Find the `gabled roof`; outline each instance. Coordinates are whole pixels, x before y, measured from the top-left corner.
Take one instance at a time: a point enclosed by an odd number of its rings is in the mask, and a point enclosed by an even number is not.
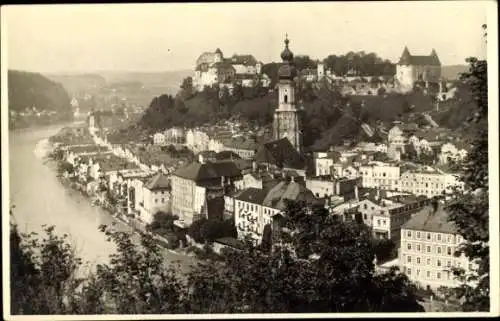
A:
[[[438,204],[437,208],[438,209],[434,210],[434,205],[430,205],[426,206],[422,209],[413,215],[411,219],[406,223],[402,227],[402,229],[406,229],[422,231],[435,232],[454,234],[458,231],[454,223],[448,220],[448,212],[442,207],[444,205]]]
[[[225,161],[223,162],[216,162],[214,163],[210,162],[202,164],[195,162],[185,167],[179,169],[175,171],[172,175],[173,175],[198,182],[206,180],[217,179],[221,177],[233,177],[240,176],[241,172],[233,161]]]
[[[231,151],[222,151],[216,154],[216,160],[222,160],[241,159],[241,157],[237,154]]]
[[[401,57],[398,63],[398,64],[403,65],[418,65],[423,66],[421,65],[439,66],[441,65],[440,61],[435,50],[433,49],[430,55],[411,55],[407,47],[405,47]]]
[[[160,172],[159,172],[151,178],[145,185],[146,188],[150,190],[165,189],[170,189],[170,182],[167,176]]]
[[[311,202],[316,202],[317,200],[311,191],[299,183],[287,181],[282,181],[269,188],[260,189],[254,188],[248,188],[241,192],[236,198],[236,199],[276,209],[283,210],[285,209],[285,200],[291,200]]]
[[[257,152],[255,157],[255,161],[259,163],[266,163],[273,164],[279,167],[297,169],[305,169],[305,161],[303,157],[298,153],[287,138],[283,138],[278,140],[277,140],[266,143],[261,146]]]
[[[262,205],[265,198],[268,192],[268,190],[255,188],[248,188],[244,190],[239,194],[239,195],[235,197],[238,201],[239,200],[256,204]]]
[[[234,54],[231,58],[227,58],[226,61],[231,63],[232,64],[254,65],[256,65],[258,62],[253,55],[249,54],[241,55]]]

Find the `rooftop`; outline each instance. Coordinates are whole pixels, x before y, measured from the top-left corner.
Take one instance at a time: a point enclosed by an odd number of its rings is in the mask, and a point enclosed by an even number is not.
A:
[[[146,188],[150,190],[165,189],[170,189],[171,185],[170,186],[170,181],[167,176],[160,172],[159,172],[151,178],[145,185]]]
[[[435,232],[453,234],[457,233],[457,229],[455,225],[448,220],[449,214],[444,208],[443,204],[438,204],[435,210],[433,205],[429,205],[425,207],[413,215],[411,219],[401,227],[403,229],[416,230],[420,231]]]
[[[216,179],[222,177],[231,177],[240,176],[241,172],[233,161],[223,161],[221,162],[210,162],[203,164],[198,163],[194,162],[187,166],[179,169],[175,171],[172,175],[195,181],[197,182],[207,180]]]

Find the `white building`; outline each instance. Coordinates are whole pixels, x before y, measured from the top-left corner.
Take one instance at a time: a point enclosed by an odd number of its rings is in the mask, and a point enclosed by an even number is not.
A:
[[[153,141],[154,145],[157,145],[161,146],[165,145],[165,135],[162,133],[155,133],[153,136]]]
[[[450,287],[454,287],[459,285],[450,268],[463,268],[467,271],[472,268],[468,260],[463,254],[459,257],[455,257],[454,254],[464,239],[458,234],[455,226],[452,222],[448,221],[448,214],[443,208],[441,204],[427,206],[415,214],[401,229],[401,241],[399,262],[401,270],[414,282],[421,287],[426,287],[436,290],[441,286]]]
[[[285,208],[285,199],[315,202],[316,200],[312,192],[307,189],[302,185],[292,181],[286,182],[284,181],[279,183],[270,189],[262,189],[250,188],[241,192],[235,197],[234,206],[235,223],[238,231],[238,238],[243,239],[247,237],[251,237],[255,244],[261,243],[265,225],[271,225],[273,216],[282,212]]]
[[[155,214],[160,211],[167,212],[171,212],[171,195],[170,191],[171,189],[170,182],[167,176],[160,172],[147,181],[142,188],[142,197],[143,203],[139,205],[139,218],[143,221],[148,224],[152,222]]]
[[[410,170],[402,173],[400,181],[400,190],[411,193],[415,195],[423,195],[430,198],[437,196],[441,196],[445,193],[451,193],[454,186],[455,187],[460,187],[461,185],[457,175],[445,173],[436,169],[429,167],[422,168],[424,169]]]
[[[400,167],[398,166],[380,162],[372,162],[371,164],[365,165],[359,167],[359,174],[362,179],[362,186],[370,188],[378,188],[386,190],[400,190]]]

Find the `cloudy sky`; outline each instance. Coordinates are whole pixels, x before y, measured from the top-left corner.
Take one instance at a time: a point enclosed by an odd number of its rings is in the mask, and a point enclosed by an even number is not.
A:
[[[416,1],[412,2],[370,2],[267,3],[145,4],[58,5],[2,7],[2,32],[7,38],[2,40],[2,48],[7,47],[8,68],[42,72],[86,72],[103,70],[156,71],[191,69],[200,53],[214,50],[219,46],[227,57],[235,53],[250,53],[264,62],[279,61],[285,33],[289,34],[291,50],[296,54],[307,54],[314,58],[323,58],[330,54],[341,54],[351,51],[375,52],[380,56],[396,62],[405,46],[414,54],[429,54],[434,47],[444,65],[462,64],[467,56],[482,56],[484,50],[481,25],[487,22],[486,7],[492,5],[492,1],[435,1],[427,2]]]

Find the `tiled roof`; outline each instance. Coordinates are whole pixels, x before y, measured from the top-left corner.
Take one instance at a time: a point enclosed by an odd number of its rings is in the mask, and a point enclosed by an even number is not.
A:
[[[444,209],[442,204],[439,204],[436,210],[434,210],[434,205],[429,205],[425,207],[413,215],[411,219],[406,223],[402,227],[402,229],[409,229],[413,230],[433,232],[450,233],[457,233],[457,229],[453,222],[448,221],[448,212]]]
[[[243,55],[239,55],[235,54],[230,58],[225,59],[225,61],[229,62],[232,64],[255,65],[257,64],[257,61],[253,55],[249,54]]]
[[[290,142],[287,138],[283,138],[278,140],[272,141],[262,145],[259,149],[255,156],[255,160],[260,163],[267,163],[276,165],[279,167],[283,167],[295,169],[305,169],[305,161],[301,155],[294,149]]]
[[[170,182],[167,176],[160,172],[159,172],[150,179],[145,185],[146,188],[150,190],[163,189],[170,189]]]
[[[285,199],[291,200],[302,201],[308,201],[312,202],[316,201],[316,199],[311,191],[302,185],[295,182],[282,181],[275,186],[271,188],[263,201],[262,205],[273,208],[283,210],[285,209]]]
[[[311,202],[317,201],[312,192],[302,185],[295,182],[282,181],[269,188],[260,189],[254,188],[250,188],[246,189],[236,197],[239,200],[249,202],[276,209],[283,210],[285,209],[285,199],[292,200]]]
[[[222,151],[218,153],[217,152],[216,159],[219,160],[224,160],[237,159],[241,159],[241,157],[237,154],[231,151]]]
[[[238,200],[262,205],[265,198],[268,192],[268,190],[264,189],[250,188],[246,188],[248,189],[243,190],[239,195],[234,198],[238,199]]]
[[[407,47],[405,47],[402,55],[399,61],[399,64],[408,65],[423,65],[440,66],[441,64],[439,59],[435,50],[433,49],[431,54],[429,55],[411,55]]]
[[[241,172],[233,161],[226,161],[224,162],[216,162],[214,163],[210,162],[202,164],[195,162],[185,167],[179,169],[175,171],[172,175],[195,181],[197,182],[207,180],[219,178],[223,176],[226,177],[233,177],[240,176]]]

